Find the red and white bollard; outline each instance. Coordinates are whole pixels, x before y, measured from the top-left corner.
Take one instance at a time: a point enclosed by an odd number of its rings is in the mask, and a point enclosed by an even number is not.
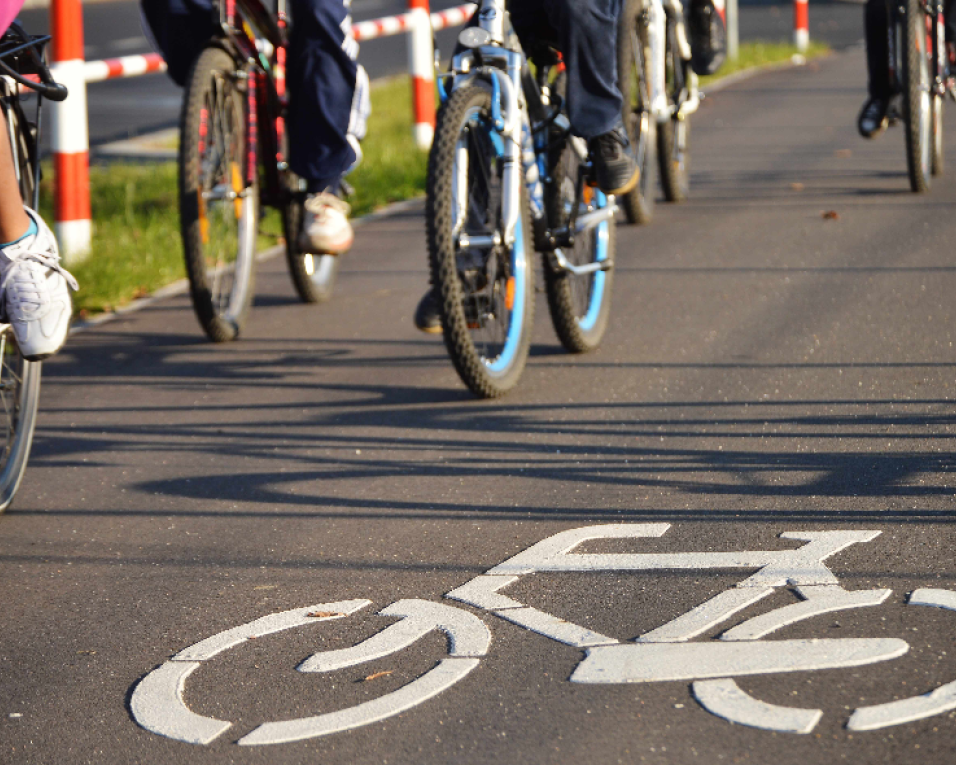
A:
[[[55,232],[66,264],[80,261],[89,253],[91,245],[91,219],[89,181],[89,146],[81,0],[52,0],[51,11],[52,59],[51,72],[55,80],[67,86],[69,97],[63,102],[50,102],[52,146],[54,157],[54,182]]]
[[[808,0],[794,0],[794,43],[798,51],[802,53],[807,50],[809,42],[809,25]]]
[[[415,141],[419,148],[426,150],[430,148],[434,136],[435,120],[435,72],[433,31],[429,10],[429,0],[408,0],[410,33],[408,37],[408,51],[409,71],[412,79],[414,127]]]

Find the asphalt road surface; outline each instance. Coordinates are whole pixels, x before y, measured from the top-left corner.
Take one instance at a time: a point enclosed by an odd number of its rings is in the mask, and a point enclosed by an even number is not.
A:
[[[91,84],[88,89],[91,146],[177,125],[182,92],[163,73]],[[91,60],[152,52],[152,48],[141,30],[139,3],[126,0],[84,3],[85,56]],[[812,38],[824,40],[838,50],[862,40],[862,7],[856,3],[826,2],[813,5],[810,15]],[[740,40],[789,40],[793,36],[792,3],[743,0],[741,4]],[[406,37],[400,35],[366,41],[361,44],[360,58],[373,80],[407,70]],[[405,0],[352,0],[354,20],[361,21],[403,12],[407,7]],[[28,29],[41,33],[47,30],[47,10],[37,9],[22,12],[21,19]],[[440,52],[451,53],[459,28],[438,32],[436,39]],[[463,0],[431,0],[432,10],[440,10],[462,4]]]
[[[873,143],[858,139],[853,122],[864,94],[863,53],[854,49],[808,66],[765,73],[711,95],[693,121],[692,199],[680,206],[660,205],[650,227],[620,229],[612,325],[599,352],[574,358],[559,349],[539,295],[532,357],[519,387],[501,401],[476,401],[460,385],[440,340],[416,333],[410,317],[426,281],[421,204],[361,226],[331,303],[299,305],[280,258],[263,264],[246,337],[222,347],[204,341],[184,296],[166,300],[78,335],[46,369],[34,454],[15,505],[0,521],[0,763],[475,763],[952,763],[956,728],[953,409],[956,173],[940,178],[926,197],[909,193],[899,128]]]

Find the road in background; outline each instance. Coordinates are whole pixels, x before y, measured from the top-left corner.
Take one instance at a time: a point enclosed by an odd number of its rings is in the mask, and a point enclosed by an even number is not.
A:
[[[91,84],[88,89],[91,146],[175,126],[178,121],[181,92],[163,73]],[[141,30],[139,4],[128,0],[84,4],[85,56],[89,60],[152,52],[151,46]],[[858,5],[836,2],[811,5],[811,37],[825,41],[836,49],[842,49],[862,39],[862,8]],[[792,35],[792,6],[786,3],[750,5],[743,3],[740,24],[740,39],[788,40]],[[407,70],[406,36],[400,35],[362,42],[360,59],[373,79],[393,75]],[[404,12],[408,5],[401,0],[353,0],[353,19],[361,21]],[[23,11],[20,18],[28,29],[42,34],[47,30],[47,11],[42,9]],[[449,29],[438,33],[436,39],[440,51],[448,55],[453,47],[459,29]],[[460,5],[462,0],[432,0],[431,7],[435,11]]]
[[[35,452],[14,506],[0,521],[0,763],[48,763],[413,765],[715,763],[951,765],[956,729],[952,711],[874,731],[846,731],[853,709],[920,695],[956,680],[955,613],[906,603],[907,593],[924,588],[955,589],[954,436],[956,172],[945,176],[923,197],[908,192],[900,128],[873,142],[857,137],[854,118],[865,93],[863,52],[855,50],[798,68],[765,73],[712,95],[693,118],[691,199],[679,206],[659,205],[651,226],[619,229],[611,327],[599,352],[573,358],[558,347],[540,294],[531,359],[520,385],[504,400],[476,401],[460,385],[440,339],[416,333],[410,318],[427,281],[422,204],[360,227],[333,299],[320,307],[299,304],[280,257],[261,266],[249,329],[239,342],[216,346],[204,340],[184,295],[72,337],[63,353],[46,364]],[[452,603],[441,596],[556,532],[607,522],[672,524],[661,538],[588,544],[581,552],[713,553],[795,549],[804,543],[780,534],[846,530],[881,532],[832,556],[826,563],[847,590],[890,590],[885,605],[817,614],[754,642],[755,650],[820,650],[832,640],[880,638],[909,648],[903,656],[868,666],[735,677],[741,691],[768,705],[824,712],[809,736],[731,724],[701,708],[687,680],[623,684],[570,683],[584,653],[471,607],[494,633],[489,655],[455,687],[397,717],[349,732],[297,743],[242,748],[233,742],[263,722],[301,718],[373,701],[431,670],[449,649],[437,632],[394,655],[327,674],[294,671],[313,652],[351,646],[396,620],[374,614],[400,598]],[[504,588],[502,594],[624,643],[722,592],[751,595],[735,587],[751,571],[693,568],[668,571],[534,574]],[[185,646],[272,613],[352,599],[373,601],[357,615],[245,641],[196,666],[182,693],[186,709],[234,725],[210,746],[181,743],[144,731],[130,717],[133,685]],[[710,638],[736,622],[800,600],[778,586],[773,594],[685,644],[740,647]],[[160,711],[179,709],[175,685]]]

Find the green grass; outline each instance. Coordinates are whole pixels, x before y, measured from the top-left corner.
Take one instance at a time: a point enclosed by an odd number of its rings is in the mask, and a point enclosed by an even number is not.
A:
[[[831,50],[826,44],[815,41],[810,41],[808,50],[801,54],[794,45],[785,43],[753,42],[741,43],[738,50],[738,58],[734,61],[726,60],[718,73],[714,75],[700,77],[700,86],[704,87],[730,75],[749,69],[763,67],[790,61],[797,55],[803,55],[806,60],[826,54]]]
[[[83,262],[70,268],[82,287],[74,297],[75,310],[80,318],[104,311],[111,311],[166,284],[185,277],[177,208],[177,171],[175,162],[153,162],[142,164],[115,162],[90,167],[90,189],[94,232],[90,257]],[[372,87],[373,113],[369,121],[368,138],[363,142],[364,162],[348,179],[357,190],[352,202],[354,215],[363,215],[390,202],[422,194],[425,183],[427,155],[416,148],[412,135],[409,80],[398,78]],[[279,241],[281,226],[278,214],[270,210],[260,228],[260,250]],[[47,221],[53,221],[51,167],[47,164],[41,194],[41,213]]]
[[[91,256],[84,262],[71,268],[82,288],[75,296],[75,308],[80,317],[114,309],[185,276],[177,212],[176,165],[172,162],[137,164],[119,162],[91,167],[90,176],[94,231]],[[348,179],[357,192],[351,201],[354,216],[364,215],[391,202],[422,195],[425,186],[427,155],[416,148],[412,135],[410,79],[404,76],[372,86],[373,112],[369,122],[367,139],[363,143],[364,161]],[[793,46],[780,44],[747,43],[740,46],[740,56],[736,62],[727,62],[717,76],[702,78],[702,86],[741,70],[787,61],[797,52]],[[260,249],[280,241],[280,217],[271,210],[261,225]],[[41,201],[41,212],[46,220],[53,220],[48,166]],[[812,42],[806,58],[821,55],[828,50],[824,45]]]

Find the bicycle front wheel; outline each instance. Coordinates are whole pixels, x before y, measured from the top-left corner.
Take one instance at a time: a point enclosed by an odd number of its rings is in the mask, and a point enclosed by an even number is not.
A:
[[[252,300],[258,215],[258,191],[256,182],[246,185],[245,106],[234,59],[219,47],[205,48],[194,65],[185,88],[181,121],[180,158],[180,216],[186,266],[194,309],[207,336],[216,343],[235,339],[241,331]]]
[[[689,194],[690,136],[690,124],[687,118],[679,118],[677,111],[687,87],[685,63],[681,58],[676,35],[676,25],[668,19],[665,47],[665,86],[669,106],[675,111],[667,123],[658,126],[658,155],[663,191],[668,202],[679,202],[685,200]]]
[[[945,166],[944,151],[943,118],[943,112],[944,100],[942,96],[938,95],[934,95],[932,101],[932,129],[933,133],[932,142],[932,176],[939,176],[943,174]]]
[[[928,53],[928,36],[927,21],[929,17],[923,12],[920,0],[906,0],[903,42],[903,108],[908,174],[912,191],[919,193],[929,191],[932,168],[932,109],[930,59]]]
[[[23,478],[31,449],[38,408],[41,382],[42,362],[29,362],[21,354],[10,325],[0,324],[0,416],[0,505],[1,513],[11,504]],[[33,168],[33,158],[25,132],[28,128],[24,123],[19,109],[4,103],[3,112],[8,132],[22,199],[31,207],[36,207]]]
[[[433,283],[439,291],[445,344],[454,365],[463,382],[478,396],[489,398],[502,395],[516,384],[526,363],[530,342],[534,299],[528,207],[522,183],[520,209],[512,243],[505,243],[502,213],[504,140],[493,128],[490,91],[480,83],[462,87],[453,93],[440,112],[434,143],[429,157],[426,226]]]
[[[545,268],[548,303],[553,325],[563,347],[573,353],[588,352],[598,347],[608,325],[614,269],[583,274],[576,274],[549,261]],[[586,216],[606,208],[611,202],[603,193],[586,185],[582,187],[580,200],[577,195],[580,161],[570,142],[566,142],[551,173],[551,181],[546,188],[545,203],[551,225],[559,229],[567,226],[576,205],[576,220],[584,222]],[[616,244],[616,224],[612,217],[575,233],[573,247],[564,252],[566,258],[573,266],[584,266],[613,260]]]
[[[625,0],[619,23],[617,44],[619,83],[623,98],[623,120],[636,155],[641,174],[639,182],[632,191],[617,198],[629,223],[642,225],[650,222],[653,216],[656,188],[656,158],[657,128],[656,121],[650,111],[649,83],[646,69],[647,53],[646,28],[642,22],[643,6],[642,0]]]

